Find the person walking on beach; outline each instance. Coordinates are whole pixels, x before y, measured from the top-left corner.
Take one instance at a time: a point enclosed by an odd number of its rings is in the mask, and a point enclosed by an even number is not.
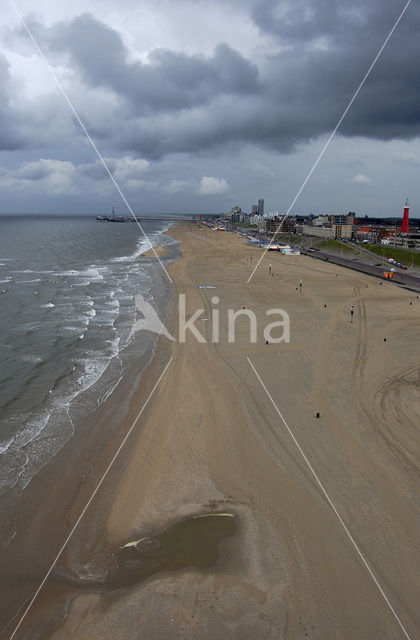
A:
[[[350,322],[353,323],[354,308],[354,304],[351,305],[350,316]]]
[[[299,291],[301,294],[302,290],[302,284],[303,286],[302,280],[300,280],[299,285]]]
[[[271,263],[270,265],[269,263],[269,273],[271,276],[272,267]]]

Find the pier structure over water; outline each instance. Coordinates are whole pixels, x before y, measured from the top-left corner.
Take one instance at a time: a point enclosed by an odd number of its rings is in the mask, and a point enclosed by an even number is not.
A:
[[[130,215],[126,216],[115,215],[114,208],[111,215],[100,215],[96,216],[96,222],[116,222],[120,223],[125,222],[144,222],[153,221],[170,222],[195,221],[198,217],[197,215],[185,214],[164,214],[148,216],[149,215],[139,216],[135,216]]]

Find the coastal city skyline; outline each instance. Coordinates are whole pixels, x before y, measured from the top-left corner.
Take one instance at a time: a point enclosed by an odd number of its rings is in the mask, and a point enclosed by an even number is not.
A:
[[[124,3],[125,12],[116,12],[111,2],[90,2],[88,14],[82,2],[58,7],[47,1],[38,5],[35,13],[31,4],[23,0],[17,6],[134,210],[140,215],[165,211],[213,213],[229,210],[233,202],[252,202],[263,192],[267,211],[286,210],[402,8],[399,4],[357,3],[349,13],[344,3],[336,3],[333,9],[308,1],[294,6],[276,2],[216,2],[209,6],[184,0],[174,8],[167,2]],[[3,93],[0,177],[1,213],[106,213],[115,205],[121,215],[127,211],[91,149],[11,6],[2,15],[1,75]],[[394,217],[400,215],[402,199],[410,198],[413,216],[417,216],[415,187],[420,160],[419,119],[416,113],[417,69],[409,62],[416,58],[419,9],[413,4],[395,31],[345,120],[291,213],[355,211],[358,216]]]

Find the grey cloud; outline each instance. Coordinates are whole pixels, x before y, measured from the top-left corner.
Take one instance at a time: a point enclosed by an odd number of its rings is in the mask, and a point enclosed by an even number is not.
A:
[[[62,97],[56,94],[42,95],[30,100],[23,97],[20,86],[21,78],[18,83],[11,75],[9,63],[4,54],[0,53],[0,151],[16,151],[22,149],[37,148],[50,145],[55,146],[63,135],[64,131],[74,135],[74,125],[70,124],[67,111],[65,118],[57,105],[62,106]]]
[[[41,160],[37,162],[30,162],[26,164],[15,172],[17,179],[22,179],[34,181],[41,180],[47,177],[53,173],[53,167]]]
[[[339,0],[294,0],[290,1],[266,0],[260,0],[253,5],[252,15],[256,24],[263,32],[270,33],[281,39],[283,43],[293,44],[304,43],[305,47],[322,38],[327,38],[330,43],[340,42],[344,36],[347,41],[351,36],[352,30],[356,30],[360,35],[360,29],[363,29],[368,15],[372,10],[364,3],[359,2],[345,3]]]
[[[395,151],[394,156],[399,162],[410,165],[414,165],[416,166],[420,165],[420,157],[416,154],[414,154],[409,152],[399,151],[401,152],[396,152]]]
[[[280,43],[310,51],[315,43],[327,45],[331,53],[353,46],[360,50],[368,50],[371,45],[376,53],[406,4],[397,0],[386,2],[379,0],[354,0],[350,3],[342,0],[259,0],[253,2],[251,13],[253,20],[262,32],[272,34]],[[409,35],[418,32],[420,12],[413,1],[398,26],[398,33]]]
[[[82,163],[77,169],[79,175],[95,181],[100,181],[108,178],[108,174],[102,163],[99,160],[94,162],[90,162]],[[111,167],[108,161],[108,165],[111,171],[113,171],[115,167]]]
[[[138,61],[128,63],[126,49],[120,35],[113,29],[99,21],[89,14],[84,14],[69,22],[61,23],[46,31],[36,27],[51,51],[68,52],[72,63],[88,85],[105,87],[130,101],[137,112],[162,112],[182,109],[210,102],[214,96],[221,93],[242,95],[255,92],[259,90],[258,68],[239,53],[223,42],[215,48],[213,56],[193,55],[162,49],[155,50],[151,53],[148,65]]]
[[[31,25],[53,63],[69,65],[90,91],[110,91],[122,107],[110,113],[109,121],[95,124],[95,111],[89,112],[89,95],[81,107],[95,138],[100,137],[109,150],[135,151],[143,157],[155,159],[171,153],[210,153],[217,149],[233,149],[249,143],[282,153],[287,153],[332,130],[401,10],[400,4],[372,0],[368,3],[356,0],[349,5],[342,0],[295,0],[288,2],[273,0],[257,0],[250,9],[252,18],[263,34],[272,40],[272,52],[259,62],[259,66],[225,43],[219,44],[210,56],[194,55],[162,49],[151,51],[148,63],[130,61],[127,50],[119,33],[88,13],[46,28],[32,20]],[[419,59],[420,8],[413,2],[339,130],[342,135],[381,139],[412,138],[420,134],[420,68],[411,62]]]
[[[262,0],[254,4],[253,18],[262,31],[271,35],[279,45],[287,45],[287,50],[272,59],[268,72],[275,94],[297,108],[292,127],[300,123],[304,131],[296,137],[305,137],[305,129],[311,129],[314,135],[331,131],[349,101],[401,11],[404,4],[372,0],[368,3],[356,0],[350,4],[337,0],[294,0],[290,2],[279,2],[275,0]],[[363,136],[380,139],[410,138],[420,134],[420,66],[412,62],[419,59],[420,49],[418,35],[420,28],[420,7],[412,2],[386,47],[340,129],[341,134]],[[309,128],[303,123],[309,119]]]
[[[4,55],[0,53],[0,150],[5,150],[12,151],[24,147],[23,139],[19,133],[13,108],[10,103],[11,81],[8,61]]]

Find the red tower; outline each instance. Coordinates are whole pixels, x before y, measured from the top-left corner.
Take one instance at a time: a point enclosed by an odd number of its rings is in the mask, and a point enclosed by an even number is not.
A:
[[[407,199],[405,204],[403,216],[401,231],[403,233],[408,233],[409,231],[409,206],[408,199]]]

